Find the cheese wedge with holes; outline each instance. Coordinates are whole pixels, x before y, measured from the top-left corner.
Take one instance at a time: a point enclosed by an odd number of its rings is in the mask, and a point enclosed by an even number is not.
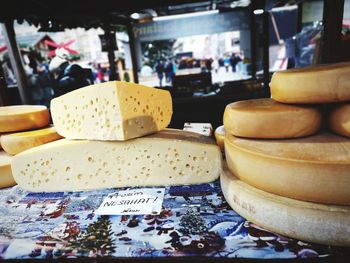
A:
[[[108,142],[83,140],[71,140],[63,139],[33,148],[14,156],[12,164],[13,175],[17,183],[24,189],[35,192],[76,191],[94,189],[120,187],[193,184],[206,183],[217,179],[221,172],[222,159],[220,150],[213,140],[206,136],[179,130],[167,129],[154,134],[133,140]]]
[[[12,186],[16,184],[15,180],[13,178],[11,168],[11,164],[12,156],[3,151],[0,151],[0,188],[3,188]]]
[[[275,72],[272,76],[270,84],[271,97],[277,101],[284,103],[300,103],[307,104],[336,102],[350,100],[350,63],[335,63],[295,69],[287,69],[289,70]]]
[[[216,139],[217,145],[220,147],[221,151],[225,152],[224,151],[224,147],[225,131],[223,124],[222,126],[217,127],[214,134]]]
[[[226,132],[237,136],[251,138],[262,138],[275,139],[294,138],[306,136],[316,133],[320,129],[322,121],[322,116],[320,110],[314,107],[283,104],[268,98],[256,99],[240,101],[229,104],[225,108],[223,120]]]
[[[262,191],[247,184],[232,175],[229,171],[225,170],[220,178],[222,191],[226,200],[233,209],[244,218],[266,229],[279,234],[304,241],[337,246],[350,246],[350,206],[345,206],[327,205],[301,201],[296,200],[279,196]]]
[[[4,150],[9,154],[14,155],[31,148],[53,141],[57,140],[62,138],[56,131],[54,127],[49,127],[47,128],[29,131],[15,133],[2,135],[0,140]]]
[[[50,121],[50,115],[48,110],[46,106],[30,105],[17,105],[15,106],[6,106],[0,107],[0,132],[12,132],[28,130],[41,128],[49,125]]]
[[[138,137],[159,131],[167,127],[170,122],[172,114],[172,100],[169,91],[144,86],[132,83],[116,81],[112,81],[89,86],[73,91],[52,100],[51,103],[51,110],[53,122],[59,134],[66,138],[71,139],[110,140],[125,140]]]
[[[245,182],[264,191],[283,196],[300,200],[331,204],[350,205],[350,140],[344,137],[328,133],[321,133],[316,135],[298,139],[280,140],[246,139],[235,137],[231,135],[226,135],[225,140],[225,155],[229,169],[240,179]]]
[[[347,136],[345,137],[350,137],[350,104],[342,104],[335,107],[335,108],[331,110],[328,116],[328,127],[334,132],[340,135]]]

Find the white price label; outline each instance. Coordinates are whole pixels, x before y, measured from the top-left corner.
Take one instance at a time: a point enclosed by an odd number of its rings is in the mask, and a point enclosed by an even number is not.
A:
[[[211,124],[209,123],[192,123],[186,122],[184,125],[184,126],[183,130],[188,131],[194,132],[197,133],[207,136],[211,136],[212,134],[213,129]]]
[[[108,195],[104,200],[100,206],[96,211],[96,214],[103,215],[132,215],[159,214],[161,210],[164,197],[165,188],[144,188],[140,189],[133,189],[121,191]]]

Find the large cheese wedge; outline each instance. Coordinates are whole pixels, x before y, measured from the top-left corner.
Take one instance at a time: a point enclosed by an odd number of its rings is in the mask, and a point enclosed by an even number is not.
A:
[[[170,93],[168,91],[126,82],[114,81],[89,86],[68,93],[52,100],[51,103],[51,111],[54,124],[59,134],[69,139],[113,140],[125,140],[149,134],[166,128],[170,122],[172,114],[172,101]]]
[[[328,125],[330,129],[331,130],[336,133],[347,137],[350,137],[350,104],[342,104],[338,106],[331,110],[328,116]]]
[[[350,63],[337,63],[335,64],[321,65],[317,66],[301,68],[275,72],[272,76],[270,84],[271,93],[271,97],[279,102],[288,103],[303,103],[307,104],[312,103],[327,103],[332,102],[345,101],[350,99]]]
[[[322,120],[322,116],[319,109],[306,106],[290,105],[280,103],[268,98],[256,99],[240,101],[229,104],[225,108],[223,121],[224,123],[225,131],[236,136],[252,138],[292,138],[301,137],[313,134],[319,130]]]
[[[15,106],[6,106],[0,107],[0,132],[11,132],[42,128],[50,124],[50,115],[48,110],[46,106],[30,105],[17,105]]]
[[[122,187],[164,185],[194,184],[210,182],[218,178],[221,172],[222,159],[220,150],[213,140],[206,136],[200,135],[195,133],[170,129],[137,139],[125,141],[106,142],[102,141],[72,140],[63,139],[36,147],[14,156],[12,164],[13,175],[17,183],[23,188],[30,191],[74,191],[103,188]]]
[[[324,133],[299,139],[281,140],[244,139],[228,135],[225,138],[225,150],[226,158],[229,169],[243,181],[262,190],[275,194],[296,199],[324,203],[350,205],[350,140],[344,137],[331,134]]]
[[[350,246],[350,207],[346,206],[326,205],[309,202],[300,201],[275,195],[262,191],[247,184],[233,176],[229,171],[225,170],[220,178],[222,191],[226,200],[233,209],[244,218],[270,231],[293,238],[305,241],[329,245],[342,246]]]
[[[225,131],[223,124],[222,126],[220,126],[216,128],[214,133],[218,147],[219,146],[221,150],[222,151],[224,152],[224,147]]]
[[[2,151],[0,151],[0,188],[9,187],[15,185],[16,183],[13,178],[11,168],[11,164],[12,156],[8,155],[6,152]]]
[[[47,128],[10,134],[2,135],[0,140],[4,150],[8,153],[14,155],[26,150],[43,144],[63,138],[56,132],[54,127]]]

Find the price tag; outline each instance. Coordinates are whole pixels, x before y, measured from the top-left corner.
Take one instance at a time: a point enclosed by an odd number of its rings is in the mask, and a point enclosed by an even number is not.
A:
[[[186,122],[184,125],[184,126],[183,130],[188,131],[194,132],[197,133],[207,136],[211,136],[212,134],[213,129],[211,124],[209,123],[192,123]]]
[[[100,206],[96,211],[96,214],[103,215],[132,215],[159,214],[161,210],[164,197],[165,188],[144,188],[140,189],[132,189],[121,191],[108,195],[104,200]]]

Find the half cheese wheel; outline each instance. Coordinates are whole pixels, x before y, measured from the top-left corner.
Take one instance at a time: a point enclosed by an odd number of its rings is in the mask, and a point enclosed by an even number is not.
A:
[[[328,116],[328,125],[331,130],[336,133],[345,136],[350,137],[350,104],[342,104],[331,111]]]
[[[324,133],[313,136],[307,137],[301,139],[279,140],[267,140],[245,139],[240,138],[230,135],[226,135],[225,140],[225,153],[228,166],[231,171],[243,181],[262,190],[275,194],[301,200],[323,203],[350,205],[350,142],[347,138],[331,134]]]
[[[13,178],[12,176],[11,165],[12,156],[8,155],[6,152],[2,151],[0,151],[0,188],[9,187],[15,185],[16,183]]]
[[[217,127],[214,134],[216,139],[217,145],[220,147],[221,151],[225,152],[224,151],[224,146],[225,130],[223,125],[218,127]]]
[[[285,103],[303,103],[307,104],[314,103],[327,103],[332,102],[345,101],[350,99],[350,63],[337,63],[335,64],[321,65],[317,66],[301,68],[275,72],[272,77],[270,84],[271,92],[271,97],[277,101]]]
[[[50,124],[50,115],[48,110],[46,106],[30,105],[17,105],[15,106],[8,106],[0,107],[0,132],[11,132],[42,128]]]
[[[293,238],[309,242],[338,246],[350,246],[350,206],[325,205],[295,200],[268,193],[255,188],[239,180],[226,170],[221,176],[221,187],[226,200],[233,209],[244,218],[270,231]]]
[[[313,107],[283,104],[268,98],[263,99],[256,99],[240,101],[229,104],[225,108],[223,120],[226,132],[236,136],[252,138],[292,138],[301,137],[313,134],[317,132],[321,126],[322,118],[320,110]]]
[[[2,135],[1,138],[1,144],[6,152],[10,154],[14,155],[31,148],[62,138],[56,131],[54,127],[50,127],[42,129],[35,130],[22,132],[10,134]]]

